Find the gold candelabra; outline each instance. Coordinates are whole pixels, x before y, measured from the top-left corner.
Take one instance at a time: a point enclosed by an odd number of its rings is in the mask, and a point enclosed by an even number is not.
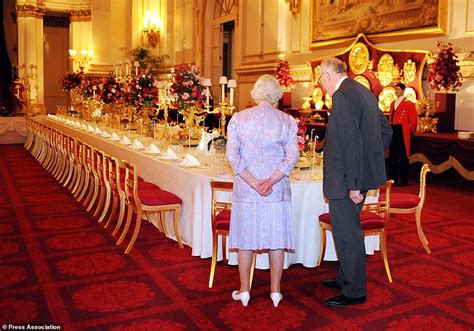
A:
[[[14,93],[16,98],[18,99],[21,106],[21,113],[24,113],[28,116],[33,115],[33,109],[32,104],[37,103],[38,99],[38,90],[39,88],[37,80],[37,74],[38,66],[33,64],[28,65],[30,69],[28,73],[28,67],[24,63],[16,67],[15,71],[19,73],[22,72],[22,75],[19,74],[18,78],[14,82]],[[36,82],[34,86],[36,92],[33,98],[31,95],[31,83]]]
[[[228,116],[232,115],[235,108],[235,106],[228,106],[226,102],[222,102],[218,104],[220,105],[214,109],[214,113],[220,113],[221,115],[220,123],[222,136],[226,137],[226,132],[225,128],[226,122],[226,116]]]
[[[70,48],[69,52],[69,56],[71,60],[75,63],[77,63],[79,67],[81,72],[83,72],[85,67],[93,60],[94,56],[93,51],[89,50],[81,50],[79,54],[76,50]]]

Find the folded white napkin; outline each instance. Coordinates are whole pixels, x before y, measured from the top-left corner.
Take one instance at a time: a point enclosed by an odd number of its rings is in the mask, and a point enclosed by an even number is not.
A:
[[[82,128],[81,127],[81,123],[79,122],[75,122],[74,126],[78,129]]]
[[[161,153],[159,149],[156,145],[152,144],[151,143],[145,151],[145,153],[156,154],[157,154]]]
[[[137,139],[135,139],[133,143],[130,147],[133,149],[142,149],[143,147],[142,143]]]
[[[65,123],[66,125],[70,125],[71,124],[71,120],[67,119]]]
[[[95,130],[94,134],[95,133],[97,135],[101,135],[102,134],[102,130],[98,127],[96,127]]]
[[[115,141],[119,141],[120,139],[118,135],[114,132],[113,132],[110,138],[110,140]]]
[[[82,129],[86,131],[88,130],[88,128],[86,124],[84,122],[82,125]]]
[[[94,127],[93,127],[90,125],[88,125],[88,127],[87,131],[91,133],[93,133],[95,131]]]
[[[109,138],[112,136],[105,130],[103,131],[102,132],[101,136],[105,138]]]
[[[186,154],[183,160],[183,161],[180,162],[180,165],[186,167],[196,167],[201,165],[198,159],[192,155],[190,154]]]
[[[178,157],[174,151],[170,148],[168,148],[166,152],[163,156],[164,159],[174,160],[178,159]]]
[[[124,135],[120,142],[121,144],[126,145],[130,145],[131,143],[130,139],[128,137]]]

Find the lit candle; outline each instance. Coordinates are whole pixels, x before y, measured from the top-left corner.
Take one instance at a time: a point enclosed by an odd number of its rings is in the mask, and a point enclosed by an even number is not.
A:
[[[209,105],[210,103],[210,90],[208,85],[206,88],[206,105]]]
[[[223,76],[221,76],[219,82],[219,83],[221,86],[222,91],[221,94],[222,103],[226,102],[225,101],[225,86],[227,83],[227,77]]]
[[[135,72],[135,76],[138,76],[138,71],[139,63],[138,61],[134,61]]]
[[[203,83],[203,86],[207,87],[206,88],[206,105],[209,105],[210,93],[211,80],[209,79],[204,79]]]
[[[119,67],[119,76],[123,75],[122,74],[121,68],[122,64],[122,62],[123,61],[119,60],[118,69]]]

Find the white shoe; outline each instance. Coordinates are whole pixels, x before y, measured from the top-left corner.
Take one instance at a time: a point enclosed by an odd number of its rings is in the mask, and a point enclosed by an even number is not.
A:
[[[274,292],[270,293],[270,298],[272,299],[274,307],[278,307],[278,306],[280,302],[283,298],[283,295],[281,293],[277,292]]]
[[[243,306],[247,306],[250,299],[250,296],[249,291],[247,291],[241,292],[239,295],[238,291],[234,291],[233,290],[232,295],[233,300],[237,301],[241,301],[241,302]]]

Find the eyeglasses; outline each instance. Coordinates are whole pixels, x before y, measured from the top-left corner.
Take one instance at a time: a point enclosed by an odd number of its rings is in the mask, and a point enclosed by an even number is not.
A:
[[[329,73],[327,72],[323,72],[319,77],[319,79],[317,81],[317,85],[323,86],[322,85],[321,79],[324,74],[328,74],[329,76]]]

